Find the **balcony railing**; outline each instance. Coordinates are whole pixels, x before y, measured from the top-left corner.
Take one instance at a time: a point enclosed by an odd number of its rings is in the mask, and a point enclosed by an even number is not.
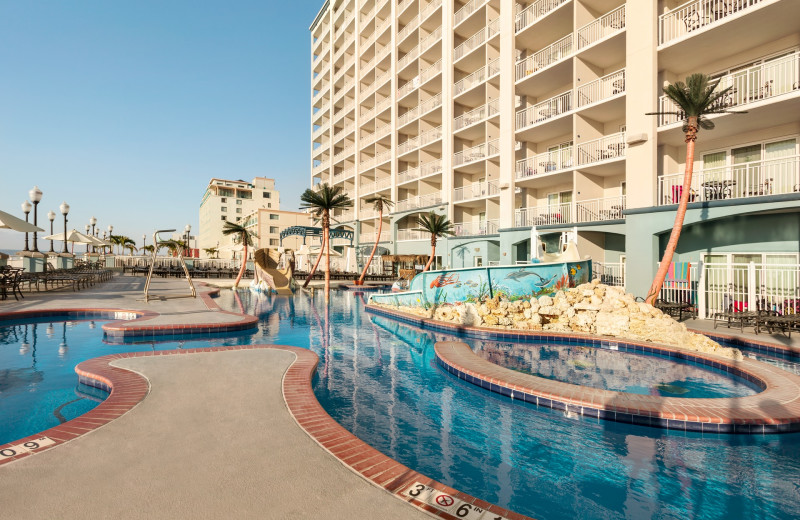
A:
[[[625,12],[625,4],[596,19],[576,31],[578,49],[584,48],[606,37],[616,33],[624,29],[626,25]]]
[[[405,11],[410,5],[413,1],[414,0],[403,0],[398,3],[397,9],[397,13],[398,15]]]
[[[658,24],[659,34],[659,45],[664,44],[710,25],[716,24],[743,10],[761,3],[767,0],[692,0],[670,11],[659,16]]]
[[[442,191],[433,193],[422,195],[399,201],[395,207],[395,212],[399,212],[406,211],[418,208],[443,204],[442,197]]]
[[[453,95],[456,96],[482,83],[499,72],[499,57],[485,66],[479,69],[455,83],[453,89]]]
[[[573,105],[573,94],[571,90],[549,99],[517,112],[516,115],[516,129],[519,130],[528,126],[540,123],[570,111]]]
[[[360,185],[361,195],[365,195],[380,191],[391,187],[391,178],[387,177],[376,181],[363,183]]]
[[[385,150],[375,156],[375,166],[379,166],[387,161],[391,160],[392,156],[392,151],[390,150]]]
[[[578,107],[585,106],[625,92],[625,70],[621,69],[577,88]]]
[[[516,15],[515,22],[515,32],[519,32],[525,29],[568,0],[538,0],[521,11]]]
[[[374,243],[378,232],[366,232],[359,235],[359,243]],[[385,242],[391,240],[390,231],[381,231],[379,242]]]
[[[382,21],[360,47],[362,50],[367,50],[370,45],[384,32],[387,27],[391,25],[391,19],[392,18],[388,17]]]
[[[410,80],[397,90],[397,98],[399,99],[416,89],[442,71],[442,60],[438,60],[438,61],[424,70],[416,77]]]
[[[626,207],[626,201],[625,196],[619,196],[615,197],[600,198],[582,201],[577,202],[575,206],[576,214],[576,222],[589,222],[615,220],[624,218],[623,211]]]
[[[494,99],[489,101],[486,105],[481,106],[454,118],[454,126],[453,130],[457,131],[477,123],[493,116],[499,113],[499,99]]]
[[[419,14],[411,20],[399,31],[398,31],[396,40],[398,44],[404,40],[408,35],[418,27],[420,20]]]
[[[334,142],[336,142],[353,131],[354,129],[354,123],[348,123],[341,129],[334,133]]]
[[[383,60],[391,51],[391,47],[388,45],[379,50],[377,50],[375,55],[365,66],[361,68],[361,73],[360,75],[362,79],[374,68],[376,64]]]
[[[453,202],[458,202],[476,199],[495,195],[499,193],[499,190],[497,181],[486,181],[482,182],[475,182],[463,187],[455,188],[453,192]]]
[[[334,220],[340,222],[347,222],[355,220],[355,214],[354,210],[350,209],[343,212],[333,217]]]
[[[516,166],[516,179],[520,180],[548,173],[556,172],[572,168],[573,164],[573,147],[569,146],[557,150],[542,153],[517,161]]]
[[[464,164],[486,159],[495,155],[499,154],[499,139],[494,139],[492,141],[478,145],[468,149],[458,152],[453,155],[453,166],[457,167]]]
[[[577,144],[577,164],[582,165],[624,157],[626,149],[625,136],[625,132],[620,132],[589,141]]]
[[[472,0],[468,2],[455,13],[454,18],[454,27],[457,26],[467,18],[480,7],[488,1],[486,0]]]
[[[330,165],[329,161],[324,161],[317,165],[312,168],[312,173],[316,175],[317,174],[327,169]]]
[[[515,226],[519,227],[528,226],[537,226],[573,223],[573,212],[572,203],[568,202],[566,203],[548,205],[541,207],[534,207],[522,208],[515,210]]]
[[[498,234],[499,220],[494,219],[492,220],[483,220],[468,222],[455,223],[453,226],[453,232],[455,236],[468,236],[485,235]]]
[[[787,194],[800,192],[800,161],[797,155],[785,157],[700,170],[693,173],[689,202],[701,202],[710,200],[739,199],[770,195]],[[677,204],[683,192],[683,173],[660,176],[659,181],[658,201],[659,205]]]
[[[442,138],[442,129],[440,125],[439,127],[429,130],[418,136],[408,140],[398,146],[398,155],[402,155],[415,149],[436,141]]]
[[[345,149],[340,152],[336,153],[333,158],[334,163],[338,162],[351,155],[354,153],[354,146],[349,146],[345,148]]]
[[[498,32],[499,24],[499,17],[489,22],[487,26],[482,28],[454,49],[453,54],[453,60],[457,61],[482,44]]]
[[[540,70],[564,59],[572,53],[573,49],[573,35],[571,33],[547,47],[517,62],[516,67],[516,80],[520,80],[535,73]]]
[[[420,230],[412,229],[398,229],[397,234],[397,240],[400,241],[423,240],[430,240],[430,233],[425,232]]]
[[[441,158],[421,164],[419,167],[406,170],[398,174],[398,183],[403,183],[427,177],[431,175],[437,174],[442,172],[442,163]]]
[[[423,102],[399,116],[397,121],[398,127],[401,127],[436,108],[442,105],[442,93],[440,92],[431,98]]]
[[[376,106],[366,109],[362,109],[361,116],[361,122],[364,123],[368,121],[391,105],[391,98],[385,98],[378,102]]]
[[[792,54],[722,76],[717,91],[730,87],[731,88],[720,102],[724,108],[740,106],[783,95],[788,93],[800,91],[800,52],[793,52]],[[675,112],[675,114],[661,115],[658,122],[659,126],[669,125],[683,120],[683,115],[679,113],[677,106],[666,96],[660,96],[659,101],[659,112]]]

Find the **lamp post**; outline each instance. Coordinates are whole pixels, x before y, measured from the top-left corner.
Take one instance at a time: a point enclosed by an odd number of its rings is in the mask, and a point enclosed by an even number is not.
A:
[[[112,238],[113,226],[113,225],[109,225],[108,228],[108,239],[110,242]],[[113,249],[113,245],[111,248],[111,253],[109,254],[113,254],[114,253]]]
[[[96,237],[97,235],[95,232],[95,226],[97,222],[97,221],[96,217],[92,216],[89,222],[91,226],[91,234]],[[96,248],[93,244],[92,247],[92,253],[96,252]]]
[[[68,253],[66,237],[67,235],[67,216],[71,207],[65,202],[60,205],[60,210],[64,218],[64,237],[63,253]]]
[[[37,187],[39,186],[34,186],[29,192],[29,196],[34,206],[33,208],[34,212],[34,225],[37,226],[38,224],[37,212],[38,204],[41,200],[42,196],[42,191]],[[35,230],[33,233],[33,251],[38,253],[38,234]]]
[[[186,237],[186,248],[187,254],[190,254],[190,243],[189,245],[190,237],[191,225],[187,224],[185,227]]]
[[[143,233],[142,238],[142,251],[144,251],[143,256],[147,253],[146,252],[144,249],[144,248],[146,245],[146,239],[147,235]]]
[[[89,235],[91,226],[88,224],[86,224],[85,229],[86,236],[87,235]],[[89,251],[89,245],[87,242],[86,249],[86,253],[90,252]]]
[[[28,217],[32,207],[31,203],[26,200],[26,201],[21,204],[22,211],[25,213],[25,218],[27,224],[29,220]],[[25,234],[25,242],[24,251],[29,251],[29,244],[28,239],[29,235],[27,231]]]
[[[53,225],[56,215],[54,211],[50,210],[47,215],[50,222],[50,231],[51,237],[53,234]],[[51,243],[49,253],[55,253],[54,249],[53,240],[52,237],[50,241]]]

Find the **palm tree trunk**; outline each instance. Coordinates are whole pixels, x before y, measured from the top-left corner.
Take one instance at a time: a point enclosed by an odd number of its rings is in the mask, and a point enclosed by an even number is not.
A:
[[[325,282],[325,288],[326,296],[329,292],[330,288],[330,273],[331,269],[330,260],[330,249],[329,240],[326,239],[325,249],[326,259]],[[327,227],[323,225],[323,232],[327,238],[330,232]]]
[[[690,117],[687,124],[686,143],[686,161],[683,186],[671,234],[659,267],[645,301],[650,304],[654,304],[659,295],[678,243],[686,213],[691,191],[697,127],[697,117]]]
[[[432,235],[431,241],[431,245],[432,249],[430,257],[423,270],[423,272],[428,271],[435,257],[436,241],[436,237]]]
[[[303,286],[304,290],[307,287],[316,271],[322,257],[322,249],[325,245],[327,241],[327,237],[323,235],[323,239],[321,245],[320,251],[318,257]]]
[[[234,283],[233,287],[235,290],[238,286],[244,274],[246,267],[247,251],[248,253],[246,239],[244,239],[244,246],[242,262],[238,275]]]
[[[364,281],[367,271],[375,254],[379,242],[382,229],[382,208],[379,213],[379,227],[375,241],[374,245],[369,258],[358,281],[357,285],[362,285]]]

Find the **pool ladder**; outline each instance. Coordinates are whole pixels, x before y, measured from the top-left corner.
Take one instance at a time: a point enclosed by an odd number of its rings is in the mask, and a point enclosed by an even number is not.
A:
[[[169,242],[160,240],[158,235],[161,233],[171,233],[177,231],[174,229],[168,229],[155,231],[153,235],[153,242],[155,246],[151,260],[150,268],[147,277],[144,290],[144,301],[148,302],[151,297],[149,294],[149,289],[155,265],[155,262],[159,248]],[[158,299],[169,299],[191,297],[196,299],[196,291],[191,277],[183,256],[183,246],[178,249],[178,257],[191,290],[191,294],[186,294],[171,296],[159,296]]]

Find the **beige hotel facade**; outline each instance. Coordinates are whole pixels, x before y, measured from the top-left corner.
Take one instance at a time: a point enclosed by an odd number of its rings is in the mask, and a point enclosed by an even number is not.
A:
[[[662,85],[701,71],[732,87],[724,103],[748,114],[714,116],[716,129],[698,134],[691,199],[676,261],[732,265],[742,262],[797,265],[800,246],[800,22],[800,0],[539,0],[523,4],[508,0],[333,0],[325,3],[311,26],[311,185],[321,182],[342,186],[356,202],[354,208],[334,216],[364,244],[374,243],[378,216],[364,200],[379,192],[397,203],[384,220],[380,244],[393,254],[429,252],[429,239],[417,230],[416,217],[431,210],[447,215],[455,225],[456,235],[441,242],[441,264],[452,267],[523,262],[530,258],[532,227],[549,239],[563,231],[576,230],[581,255],[590,255],[600,270],[616,266],[631,293],[645,294],[673,223],[685,162],[684,136],[677,118],[645,115],[672,107],[662,94]]]

